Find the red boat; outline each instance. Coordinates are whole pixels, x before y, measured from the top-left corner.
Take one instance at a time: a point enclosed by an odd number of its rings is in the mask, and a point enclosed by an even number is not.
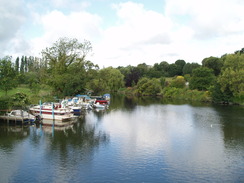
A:
[[[109,104],[109,101],[104,98],[96,98],[95,105],[96,103],[105,104]]]

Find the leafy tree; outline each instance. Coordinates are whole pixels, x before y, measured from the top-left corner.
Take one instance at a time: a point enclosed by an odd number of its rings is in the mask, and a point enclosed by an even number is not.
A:
[[[85,74],[84,71],[85,71],[84,64],[86,56],[90,52],[92,48],[90,42],[85,40],[82,44],[77,39],[61,38],[53,44],[53,46],[42,51],[43,59],[47,62],[48,66],[48,72],[50,76],[47,82],[49,85],[53,87],[54,91],[58,93],[63,95],[69,93],[73,89],[78,92],[82,90],[82,88],[76,89],[77,84],[80,85],[79,87],[85,86],[84,80],[82,79]],[[76,68],[72,65],[75,64]]]
[[[168,76],[169,64],[165,61],[163,61],[159,64],[161,68],[163,73],[162,72],[162,76],[167,77]]]
[[[139,74],[139,76],[140,78],[146,76],[148,72],[150,66],[144,63],[140,64],[138,64],[137,67]]]
[[[166,85],[166,81],[165,77],[161,77],[160,79],[160,83],[163,89]]]
[[[180,88],[184,88],[186,83],[186,82],[183,76],[177,76],[176,78],[171,81],[170,86],[171,87]]]
[[[169,77],[173,77],[179,74],[179,72],[178,68],[176,64],[170,64],[169,66],[169,70],[168,71]]]
[[[215,82],[213,86],[209,89],[211,93],[212,101],[215,103],[228,103],[233,101],[233,94],[229,89],[229,88],[224,89],[226,90],[221,90],[221,87],[219,83],[217,82]]]
[[[11,62],[11,57],[6,57],[2,59],[0,59],[0,89],[6,92],[5,93],[7,96],[7,92],[12,89],[16,87],[17,85],[16,79],[16,75],[15,68]]]
[[[15,93],[12,97],[11,95],[12,102],[13,100],[13,104],[14,106],[18,106],[22,107],[25,106],[29,104],[29,100],[27,95],[23,93],[17,92],[19,93]]]
[[[25,65],[24,56],[22,56],[21,59],[20,72],[20,73],[24,73],[24,69]]]
[[[162,76],[163,72],[159,70],[158,69],[158,64],[157,63],[155,64],[154,65],[152,68],[150,68],[147,74],[148,77],[151,78],[160,78]]]
[[[94,79],[87,83],[87,88],[91,89],[96,94],[101,94],[109,92],[113,93],[118,91],[120,88],[124,87],[124,77],[119,70],[111,67],[107,67],[109,68],[106,68],[99,70],[98,75],[98,77]]]
[[[197,68],[201,67],[201,65],[197,63],[186,63],[184,66],[182,72],[183,70],[183,75],[190,74],[188,75],[192,75],[192,71]]]
[[[221,68],[223,65],[222,61],[220,61],[222,60],[216,57],[209,57],[204,59],[203,58],[202,65],[202,66],[207,67],[213,70],[216,77],[217,76],[220,74]]]
[[[118,67],[118,71],[119,69],[120,71],[124,76],[124,80],[125,84],[126,87],[130,87],[136,84],[137,84],[138,81],[144,73],[143,74],[143,70],[141,66],[139,67],[135,67],[130,65],[126,67]]]
[[[178,60],[174,63],[177,65],[177,72],[179,72],[175,75],[183,75],[183,67],[185,66],[186,62],[183,60]]]
[[[17,57],[15,63],[15,71],[18,72],[19,72],[19,57]]]
[[[168,76],[169,64],[165,61],[162,62],[158,64],[159,63],[155,63],[151,69],[150,67],[147,75],[147,76],[151,78],[157,78],[164,77]]]
[[[28,63],[27,56],[25,56],[24,59],[24,71],[25,73],[28,72]]]
[[[243,97],[244,95],[244,54],[228,54],[225,59],[223,68],[222,68],[220,76],[219,75],[218,81],[221,86],[221,88],[222,92],[226,90],[230,90],[233,94],[234,96],[239,97]]]
[[[193,72],[189,85],[190,89],[207,90],[213,83],[215,79],[215,77],[213,73],[213,70],[206,67],[199,67],[201,68],[194,69]]]
[[[240,49],[242,50],[235,51],[235,54],[244,54],[244,48]]]
[[[162,87],[161,86],[160,80],[155,78],[150,79],[145,77],[140,79],[137,85],[137,90],[139,95],[149,96],[150,95],[154,96],[158,94],[159,93],[160,93]]]

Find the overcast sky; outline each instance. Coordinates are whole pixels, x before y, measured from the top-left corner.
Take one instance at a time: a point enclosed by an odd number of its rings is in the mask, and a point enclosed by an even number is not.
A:
[[[30,56],[39,56],[42,49],[49,47],[61,37],[77,38],[81,42],[85,40],[91,41],[93,48],[92,54],[87,58],[101,67],[114,66],[112,67],[132,65],[135,66],[140,63],[144,63],[151,65],[165,61],[169,63],[174,63],[177,59],[182,59],[189,63],[196,62],[200,63],[205,58],[211,56],[219,57],[226,53],[231,53],[244,47],[244,1],[240,0],[133,0],[129,1],[121,0],[0,0],[0,58],[9,55],[14,57],[23,55]]]

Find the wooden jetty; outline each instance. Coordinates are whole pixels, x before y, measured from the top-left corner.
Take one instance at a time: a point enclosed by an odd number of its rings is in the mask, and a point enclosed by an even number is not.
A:
[[[14,122],[16,125],[17,123],[20,124],[18,123],[25,124],[30,124],[34,122],[27,117],[15,116],[10,116],[4,115],[6,116],[0,116],[0,120],[7,123],[8,124],[12,122]]]
[[[35,121],[35,117],[34,116],[30,114],[25,111],[21,110],[13,110],[9,113],[7,113],[5,114],[0,116],[0,120],[7,123],[7,124],[11,123],[18,124],[30,124],[34,122]]]

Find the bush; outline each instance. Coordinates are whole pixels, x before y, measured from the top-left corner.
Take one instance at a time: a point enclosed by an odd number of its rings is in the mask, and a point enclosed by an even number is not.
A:
[[[183,76],[177,76],[176,78],[171,81],[170,86],[171,87],[180,88],[184,88],[186,84],[186,82]]]
[[[162,93],[163,97],[168,98],[184,100],[189,101],[198,101],[207,102],[211,102],[211,97],[209,92],[208,91],[204,91],[192,90],[185,88],[167,87],[165,88],[164,88]]]
[[[143,79],[140,79],[137,85],[137,94],[141,96],[155,96],[159,93],[160,93],[162,87],[161,86],[160,80],[155,78],[151,79],[145,78],[141,78]]]

